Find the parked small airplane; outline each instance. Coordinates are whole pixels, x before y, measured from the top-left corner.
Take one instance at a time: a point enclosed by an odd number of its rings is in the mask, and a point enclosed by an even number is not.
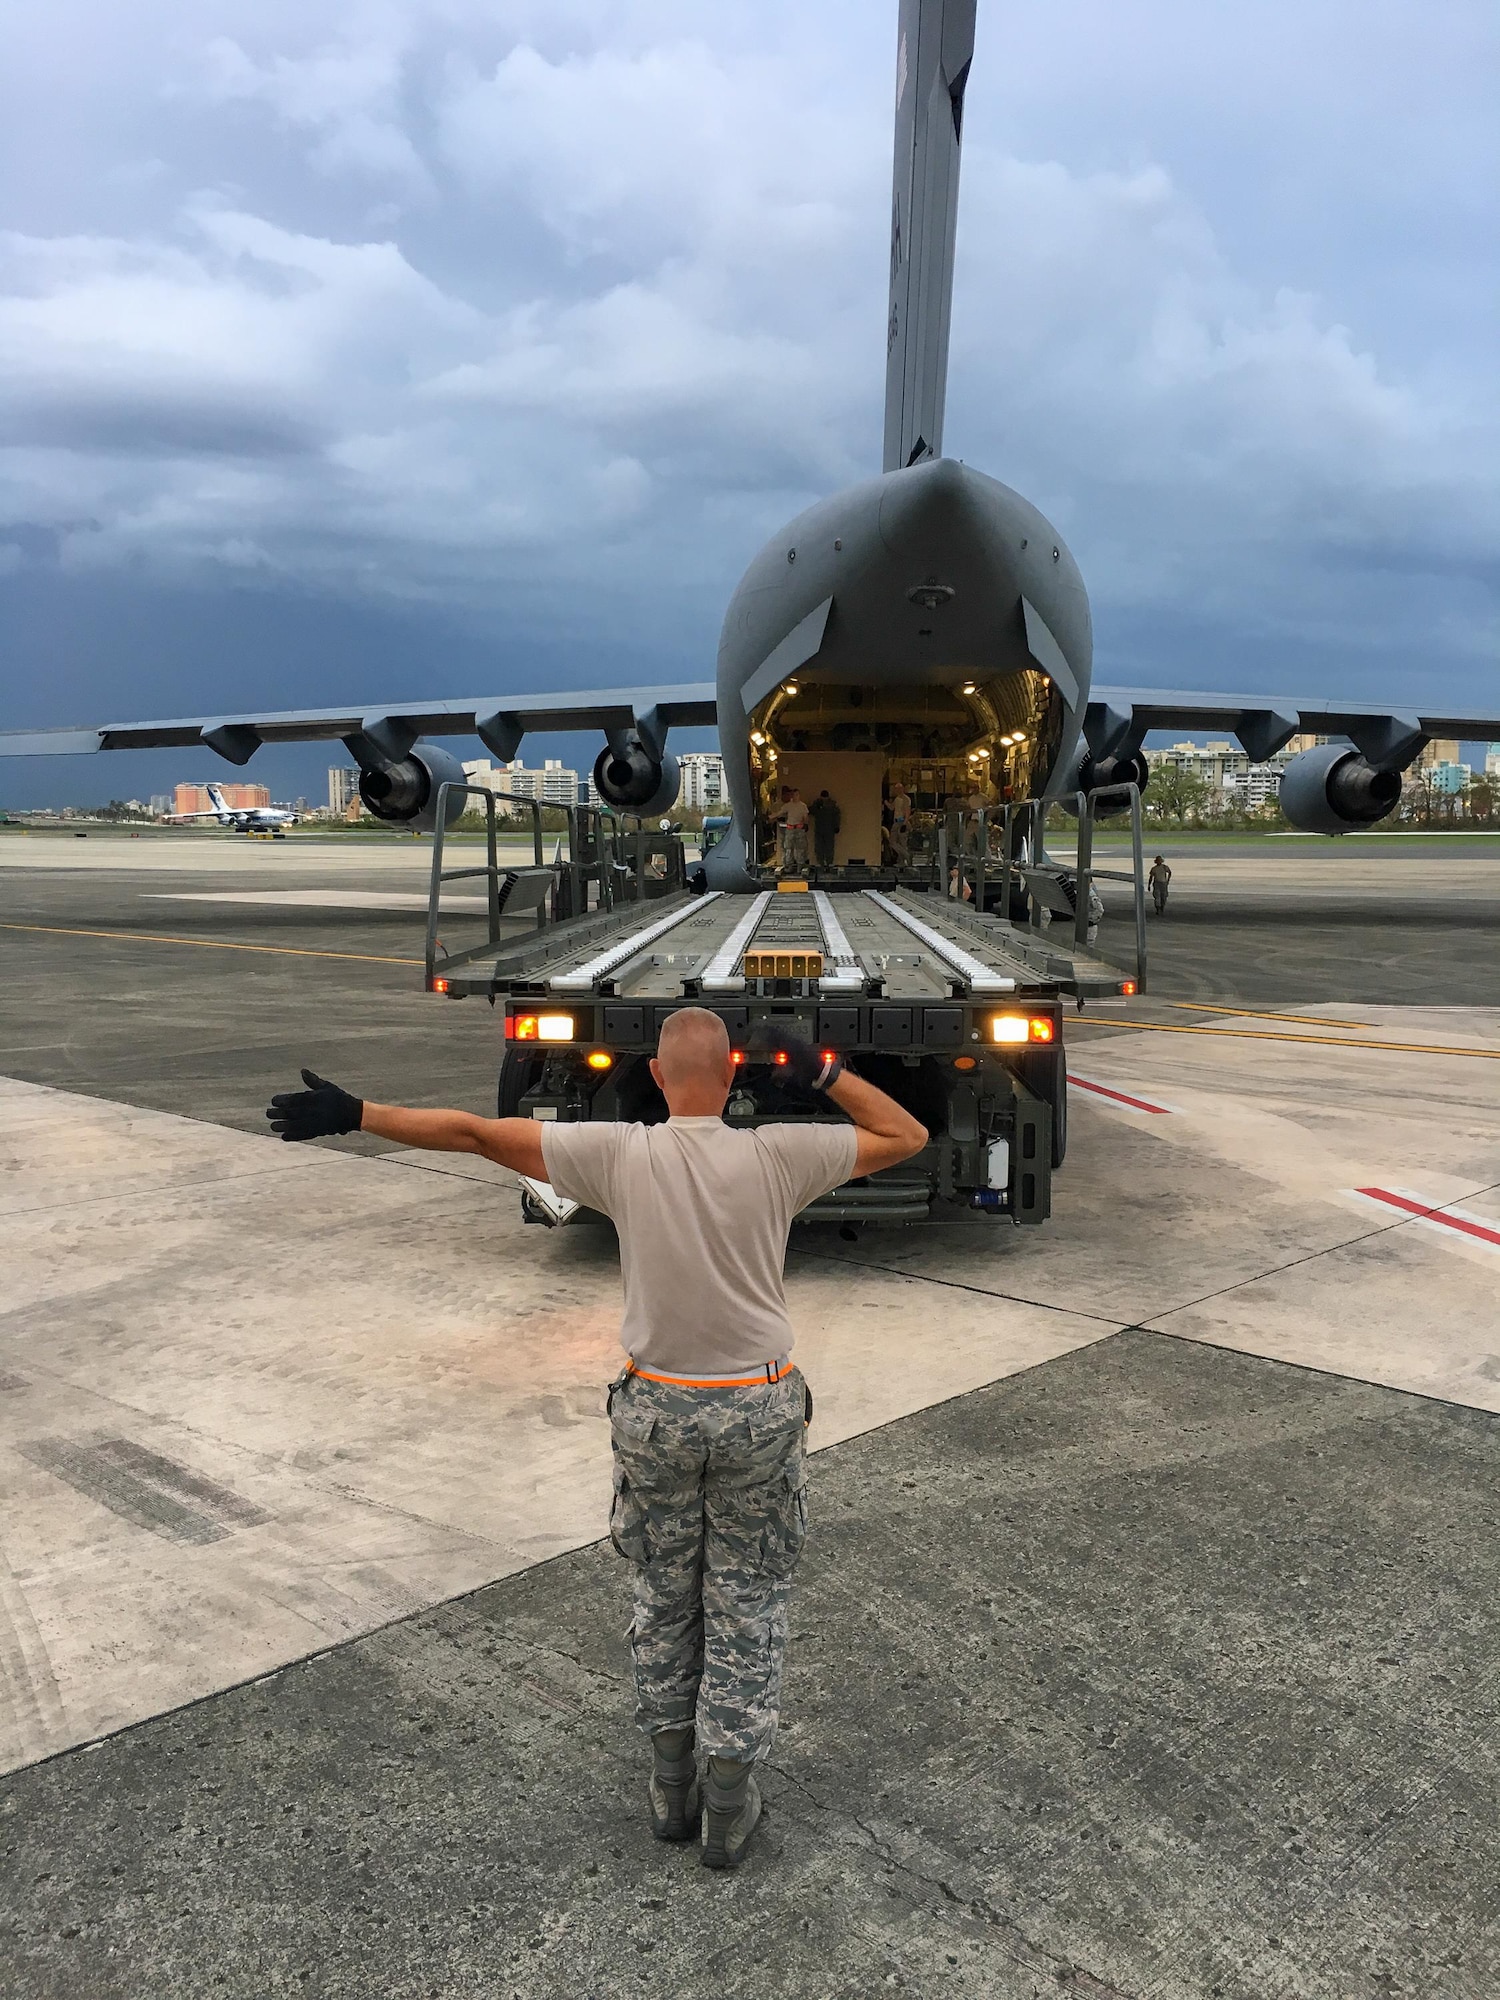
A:
[[[175,813],[169,816],[174,820],[214,818],[220,825],[242,833],[269,833],[280,835],[286,826],[297,823],[298,816],[295,812],[279,808],[258,806],[246,808],[231,807],[226,801],[220,786],[209,782],[205,788],[212,803],[211,809],[189,813]]]

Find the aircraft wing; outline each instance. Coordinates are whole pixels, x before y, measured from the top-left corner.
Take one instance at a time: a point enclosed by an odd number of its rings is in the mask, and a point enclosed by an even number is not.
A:
[[[1412,762],[1429,739],[1500,740],[1500,708],[1486,713],[1453,709],[1436,711],[1268,694],[1241,695],[1095,685],[1091,688],[1083,723],[1083,734],[1094,759],[1133,756],[1140,748],[1148,731],[1217,729],[1237,737],[1247,754],[1257,762],[1271,757],[1299,733],[1347,739],[1377,768],[1400,771]]]
[[[234,714],[22,732],[0,732],[0,756],[74,755],[102,750],[205,746],[234,764],[245,764],[261,744],[369,737],[387,723],[409,738],[475,736],[505,762],[515,757],[521,737],[528,732],[635,730],[648,744],[671,727],[714,726],[718,716],[713,683],[697,683],[645,689],[531,694],[309,710]]]

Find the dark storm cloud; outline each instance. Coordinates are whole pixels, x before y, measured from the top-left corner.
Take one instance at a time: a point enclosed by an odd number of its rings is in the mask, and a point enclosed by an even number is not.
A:
[[[33,650],[62,622],[74,636],[65,660],[10,653],[31,722],[182,708],[167,660],[192,653],[193,707],[323,703],[386,662],[389,694],[452,691],[471,637],[510,687],[708,673],[724,598],[756,545],[809,500],[873,469],[879,450],[894,10],[853,0],[704,9],[680,0],[209,1],[202,9],[65,0],[9,16],[0,53],[0,518],[29,522],[39,542],[0,535],[0,591],[77,592],[7,621]],[[1496,296],[1495,16],[1477,0],[1455,0],[1414,33],[1395,0],[1278,0],[1237,14],[1179,0],[1064,0],[1034,15],[984,3],[969,99],[947,448],[1027,492],[1065,531],[1089,578],[1104,669],[1182,686],[1274,662],[1276,684],[1396,698],[1414,669],[1469,701],[1490,696],[1497,628],[1490,555],[1500,536],[1492,327]],[[353,644],[255,651],[317,603]],[[128,594],[130,616],[79,622],[112,579]],[[247,643],[199,650],[195,606]]]
[[[306,456],[320,449],[321,441],[313,426],[258,408],[237,409],[170,399],[89,397],[77,396],[50,401],[39,397],[18,405],[0,404],[0,447],[28,445],[92,455],[147,458],[172,457],[289,458]]]

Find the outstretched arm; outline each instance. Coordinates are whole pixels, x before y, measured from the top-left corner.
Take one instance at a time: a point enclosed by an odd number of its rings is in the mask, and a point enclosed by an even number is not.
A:
[[[421,1110],[364,1102],[360,1129],[413,1148],[479,1154],[517,1172],[538,1179],[546,1179],[541,1123],[525,1118],[486,1119],[456,1110]]]
[[[277,1094],[265,1113],[275,1133],[288,1142],[365,1131],[414,1148],[478,1154],[533,1178],[546,1178],[541,1125],[523,1118],[485,1119],[457,1110],[418,1110],[363,1101],[305,1068],[302,1072],[304,1091]]]

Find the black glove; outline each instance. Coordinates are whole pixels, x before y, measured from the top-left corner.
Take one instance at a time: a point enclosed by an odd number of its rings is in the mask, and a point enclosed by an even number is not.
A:
[[[281,1093],[273,1097],[265,1114],[275,1133],[288,1142],[345,1134],[360,1130],[364,1102],[305,1068],[301,1072],[306,1091]]]
[[[820,1051],[773,1018],[761,1018],[752,1028],[748,1043],[750,1053],[768,1055],[785,1080],[805,1091],[826,1090],[843,1071],[844,1065],[838,1054]]]

